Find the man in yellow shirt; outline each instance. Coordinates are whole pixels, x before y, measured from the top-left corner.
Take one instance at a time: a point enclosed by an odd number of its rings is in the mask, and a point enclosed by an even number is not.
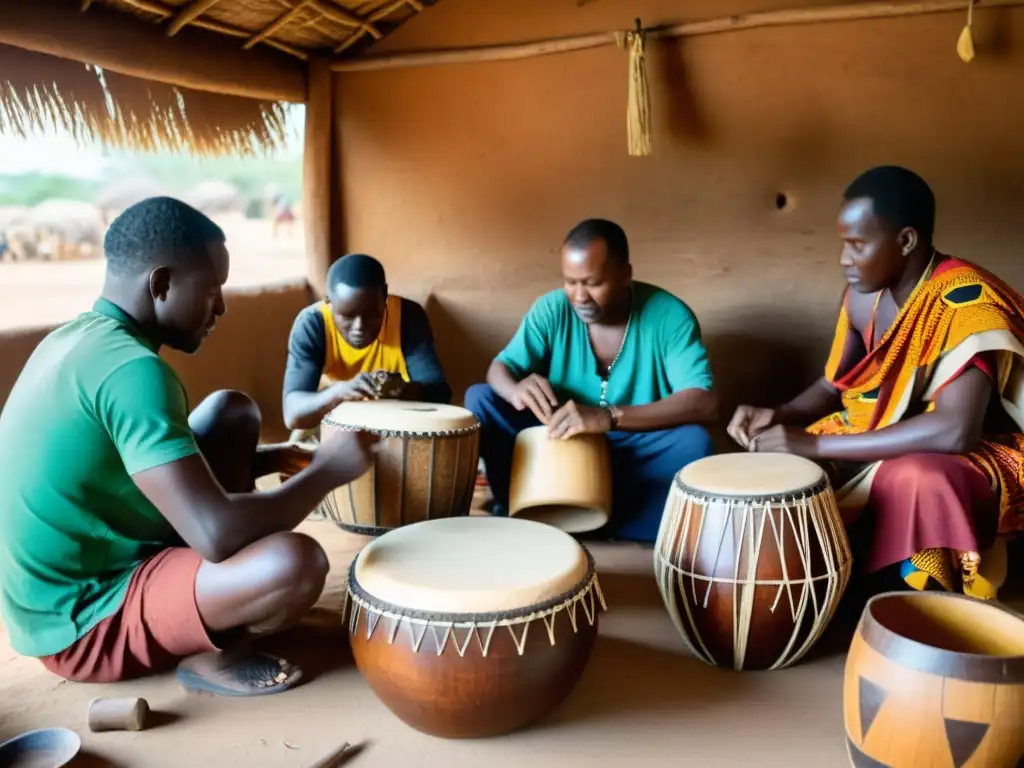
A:
[[[315,431],[323,417],[339,404],[348,400],[385,398],[450,403],[451,391],[435,351],[429,321],[421,304],[389,293],[383,266],[376,258],[363,254],[349,254],[334,263],[327,274],[327,298],[301,310],[291,331],[283,392],[283,413],[289,430]]]

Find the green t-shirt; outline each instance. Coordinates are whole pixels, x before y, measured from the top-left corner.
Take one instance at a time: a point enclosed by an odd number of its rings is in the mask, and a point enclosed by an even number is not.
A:
[[[685,389],[712,389],[713,379],[697,319],[686,303],[667,291],[646,283],[633,282],[633,314],[623,347],[608,379],[607,402],[622,406],[634,406],[650,404]],[[556,289],[536,300],[513,337],[497,358],[519,380],[532,373],[546,376],[558,394],[581,404],[595,406],[600,404],[601,379],[586,325],[575,313],[564,290]]]
[[[199,452],[189,424],[186,393],[178,377],[125,312],[102,298],[90,310],[47,336],[38,346],[23,369],[0,416],[0,614],[14,649],[25,656],[45,656],[64,650],[120,606],[135,566],[170,543],[181,543],[172,527],[132,482],[131,475]]]

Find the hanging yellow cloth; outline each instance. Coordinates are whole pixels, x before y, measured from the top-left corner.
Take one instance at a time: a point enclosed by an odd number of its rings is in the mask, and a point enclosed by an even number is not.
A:
[[[401,343],[401,297],[390,295],[387,300],[384,323],[376,339],[364,349],[357,349],[348,344],[337,327],[329,304],[325,302],[319,307],[325,323],[326,346],[323,375],[337,381],[350,380],[362,372],[384,371],[400,374],[404,382],[410,380]]]

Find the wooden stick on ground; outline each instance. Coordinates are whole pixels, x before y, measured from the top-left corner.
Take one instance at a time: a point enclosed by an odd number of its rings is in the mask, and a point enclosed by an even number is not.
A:
[[[792,9],[737,15],[644,30],[648,39],[696,36],[770,27],[901,17],[950,12],[964,12],[966,0],[923,0],[919,2],[866,2],[828,7]],[[616,44],[618,32],[605,32],[580,36],[513,44],[403,53],[337,60],[331,65],[335,72],[370,71],[406,67],[479,62],[507,61],[574,51]],[[1024,6],[1024,0],[975,0],[975,9]]]
[[[338,768],[343,765],[347,757],[346,753],[348,752],[351,746],[349,742],[346,742],[318,760],[308,768]]]

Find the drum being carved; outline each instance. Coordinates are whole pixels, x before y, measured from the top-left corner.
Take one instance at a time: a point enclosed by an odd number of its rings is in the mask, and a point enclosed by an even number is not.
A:
[[[568,533],[580,533],[596,530],[607,524],[611,513],[612,497],[610,451],[604,435],[578,435],[566,440],[553,440],[548,437],[547,426],[527,428],[519,433],[514,445],[509,493],[509,516],[550,524]]]
[[[954,594],[900,592],[875,596],[866,605],[850,648],[845,670],[843,707],[849,757],[853,768],[916,768],[923,766],[949,768],[1015,768],[1024,764],[1024,627],[1024,617],[998,605]]]
[[[384,704],[405,723],[425,733],[448,738],[476,738],[505,734],[538,721],[557,708],[573,689],[585,668],[598,630],[598,612],[605,608],[591,555],[569,535],[543,524],[509,518],[467,517],[424,522],[383,534],[362,550],[350,568],[348,592],[349,637],[357,667]]]
[[[321,434],[324,441],[336,430],[361,430],[379,435],[383,444],[368,472],[356,480],[329,493],[318,510],[345,530],[366,535],[376,535],[409,524],[431,519],[468,515],[478,467],[479,423],[470,411],[451,405],[404,401],[382,400],[342,403],[322,420]]]
[[[847,586],[852,566],[850,547],[827,476],[816,464],[796,456],[769,454],[724,454],[701,459],[680,470],[670,491],[654,552],[654,565],[662,598],[672,620],[695,656],[708,663],[737,669],[779,669],[795,663],[815,644],[831,619]]]

